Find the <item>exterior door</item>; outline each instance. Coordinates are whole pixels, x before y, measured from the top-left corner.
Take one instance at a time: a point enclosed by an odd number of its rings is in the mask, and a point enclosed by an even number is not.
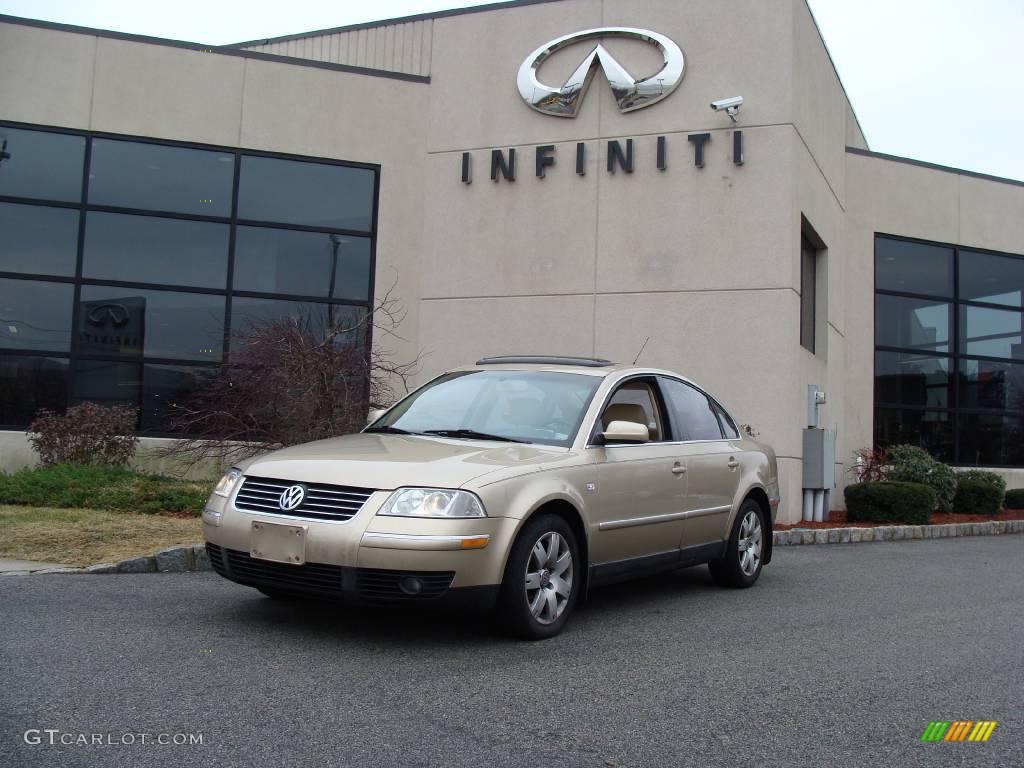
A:
[[[701,391],[682,381],[663,377],[659,381],[665,396],[675,439],[679,441],[678,452],[687,469],[688,488],[680,544],[683,548],[705,544],[725,539],[728,535],[729,514],[738,488],[742,455],[730,436],[739,437],[727,416],[727,427],[723,428],[716,404]]]
[[[597,527],[591,538],[592,561],[598,563],[661,555],[668,556],[677,552],[682,529],[682,514],[685,510],[687,481],[685,471],[678,459],[678,446],[669,442],[660,398],[651,378],[629,380],[621,385],[608,401],[597,429],[599,433],[610,421],[621,420],[645,424],[650,431],[651,441],[645,444],[594,446],[590,450],[598,452],[598,485],[593,514]]]

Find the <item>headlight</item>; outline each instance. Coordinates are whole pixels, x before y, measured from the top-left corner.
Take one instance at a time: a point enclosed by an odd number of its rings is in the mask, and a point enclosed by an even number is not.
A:
[[[406,488],[395,490],[376,514],[383,515],[410,517],[449,518],[470,518],[487,516],[482,504],[474,494],[464,491],[428,488]]]
[[[214,489],[213,493],[225,497],[230,496],[243,474],[241,470],[236,468],[232,468],[220,479]]]

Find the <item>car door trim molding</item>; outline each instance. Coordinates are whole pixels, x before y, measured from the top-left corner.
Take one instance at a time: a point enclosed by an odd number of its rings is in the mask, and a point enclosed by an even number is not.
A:
[[[672,521],[724,513],[730,511],[732,507],[728,505],[715,507],[691,510],[644,517],[624,519],[600,522],[598,526],[598,530],[611,530],[662,523]]]
[[[589,586],[599,586],[626,580],[647,574],[647,575],[711,561],[722,557],[726,544],[722,539],[656,553],[593,564],[590,567]]]

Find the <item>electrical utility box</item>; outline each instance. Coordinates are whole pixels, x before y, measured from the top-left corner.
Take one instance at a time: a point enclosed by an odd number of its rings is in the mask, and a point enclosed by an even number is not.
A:
[[[803,431],[803,489],[834,489],[836,485],[835,467],[836,445],[836,432],[831,430],[809,428]]]

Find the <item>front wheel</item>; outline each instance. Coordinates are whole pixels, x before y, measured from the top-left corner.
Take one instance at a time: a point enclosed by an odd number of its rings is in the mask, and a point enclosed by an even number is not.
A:
[[[556,515],[542,514],[528,521],[514,543],[507,562],[497,609],[497,619],[509,633],[521,638],[535,640],[553,637],[563,629],[577,601],[582,574],[577,541],[572,529],[564,519]]]
[[[708,564],[713,579],[720,585],[737,588],[744,588],[752,586],[758,578],[762,569],[765,540],[764,514],[759,504],[752,499],[748,499],[741,505],[728,540],[724,557]]]

